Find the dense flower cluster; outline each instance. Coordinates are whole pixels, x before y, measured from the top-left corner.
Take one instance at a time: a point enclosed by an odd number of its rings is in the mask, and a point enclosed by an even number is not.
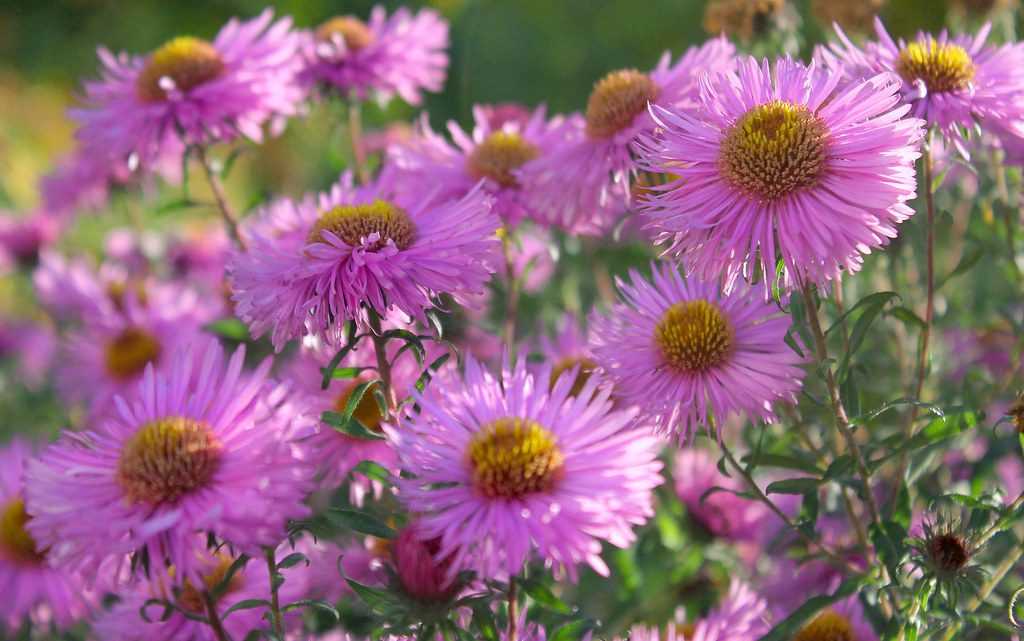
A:
[[[85,82],[74,120],[78,143],[39,184],[41,207],[22,219],[0,216],[0,270],[24,284],[34,312],[0,315],[0,357],[11,359],[28,399],[52,394],[59,416],[16,428],[38,433],[65,425],[48,444],[15,439],[0,449],[0,632],[26,638],[203,641],[266,639],[618,639],[637,641],[862,641],[955,638],[1020,558],[1022,396],[1011,402],[1020,377],[1021,306],[999,311],[1001,322],[934,329],[962,294],[942,286],[989,259],[988,278],[1022,280],[1013,231],[1024,146],[1024,44],[989,42],[990,31],[894,39],[876,17],[876,39],[856,43],[837,26],[837,42],[817,47],[810,61],[742,54],[726,35],[755,52],[797,14],[788,2],[715,2],[704,13],[711,39],[602,76],[574,114],[510,103],[472,106],[472,126],[452,120],[439,132],[426,112],[408,122],[382,122],[445,88],[450,26],[438,11],[374,8],[367,18],[340,14],[304,28],[271,12],[229,21],[212,39],[178,35],[143,56],[99,50],[101,78]],[[264,197],[240,217],[226,179],[238,154],[341,108],[347,117],[316,150],[328,156],[345,128],[346,168],[303,195]],[[112,209],[121,192],[144,210],[152,192],[182,190],[182,207],[213,210],[219,223],[111,231],[97,258],[85,255],[75,215]],[[955,233],[977,243],[936,267],[937,198]],[[816,0],[815,12],[860,28],[883,1],[849,12]],[[984,201],[981,221],[958,222],[961,194]],[[989,435],[966,434],[982,422],[981,401],[1001,420]],[[956,188],[938,190],[952,164],[970,162]],[[977,470],[995,470],[1001,488],[984,487]],[[382,130],[363,132],[364,105]]]

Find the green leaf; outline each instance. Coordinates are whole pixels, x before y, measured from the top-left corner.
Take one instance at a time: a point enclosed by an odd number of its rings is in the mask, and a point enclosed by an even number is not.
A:
[[[498,641],[499,637],[498,631],[495,623],[493,611],[485,604],[478,604],[473,606],[473,616],[471,626],[477,630],[484,641]]]
[[[264,599],[247,599],[235,603],[228,608],[221,616],[222,619],[227,619],[230,614],[237,611],[252,609],[263,607],[267,608],[271,607],[271,603]]]
[[[568,622],[556,630],[548,637],[549,641],[579,641],[593,626],[591,621],[584,619]]]
[[[232,317],[233,318],[224,318],[208,324],[204,327],[205,331],[209,332],[222,338],[235,341],[245,341],[250,340],[251,336],[247,325],[240,320]]]
[[[356,595],[373,610],[379,610],[387,608],[398,603],[398,597],[387,590],[371,587],[346,577],[345,579],[347,583]]]
[[[863,309],[872,308],[881,309],[886,304],[895,299],[899,301],[900,297],[896,292],[888,291],[883,292],[878,292],[868,295],[861,299],[852,307],[839,317],[826,331],[826,335],[830,334],[838,328],[849,318],[856,312]]]
[[[432,362],[424,372],[420,375],[415,384],[416,389],[421,392],[422,392],[426,385],[431,379],[433,373],[437,371],[450,359],[451,355],[450,353],[446,352]]]
[[[375,370],[376,368],[372,366],[363,366],[361,367],[337,367],[330,374],[331,378],[335,380],[342,379],[350,379],[358,377],[362,372],[370,370]],[[328,374],[329,369],[325,367],[320,369],[323,376]]]
[[[553,593],[548,586],[534,579],[522,579],[520,584],[526,594],[537,603],[547,609],[560,614],[572,614],[572,608],[566,604]]]
[[[880,406],[863,414],[851,418],[849,422],[851,426],[861,425],[894,408],[906,405],[912,406],[924,409],[938,417],[943,417],[945,414],[941,407],[934,404],[919,401],[907,398],[902,398],[887,402]]]
[[[383,434],[370,430],[363,425],[357,419],[351,418],[346,421],[343,414],[335,412],[328,411],[321,414],[321,420],[329,425],[338,432],[363,440],[385,440],[386,438]]]
[[[938,281],[935,286],[936,291],[943,287],[948,281],[965,273],[975,266],[985,254],[985,248],[982,246],[977,246],[969,253],[965,252],[962,256],[956,267],[946,276]]]
[[[396,534],[394,530],[382,521],[365,512],[348,509],[333,508],[327,511],[328,518],[356,532],[384,539],[393,539]]]
[[[373,461],[369,460],[363,460],[353,468],[353,472],[359,473],[373,480],[388,484],[392,484],[393,480],[391,473],[388,469]]]
[[[232,581],[238,572],[241,571],[250,559],[249,555],[243,554],[234,560],[227,570],[222,578],[210,591],[211,596],[215,601],[223,596],[229,588]]]
[[[276,564],[279,569],[287,569],[299,564],[300,563],[305,563],[306,567],[310,565],[310,560],[303,554],[299,552],[293,552],[285,557]]]
[[[830,464],[823,477],[824,481],[836,480],[850,475],[853,471],[855,466],[855,462],[852,456],[844,454],[838,457]]]
[[[887,314],[897,319],[910,329],[915,329],[919,330],[924,328],[927,324],[917,314],[908,308],[903,306],[896,306],[888,310]]]
[[[165,599],[151,598],[144,602],[140,608],[139,613],[140,617],[147,623],[155,622],[149,617],[148,610],[152,605],[160,605],[164,608],[160,616],[156,621],[163,622],[169,619],[171,615],[177,608],[169,601]]]
[[[854,309],[864,307],[852,329],[849,340],[849,348],[843,355],[839,363],[837,375],[840,381],[845,379],[850,360],[860,347],[868,334],[871,326],[888,302],[894,299],[899,299],[898,295],[892,292],[883,292],[867,296],[856,304]]]
[[[798,470],[812,474],[816,476],[821,476],[824,472],[811,460],[793,455],[766,453],[761,453],[755,456],[745,456],[741,459],[743,463],[749,465],[751,469],[761,467],[767,467]]]
[[[334,370],[338,367],[342,360],[357,346],[359,342],[365,335],[360,335],[356,334],[356,325],[354,321],[348,321],[346,325],[345,335],[347,339],[346,343],[338,350],[324,369],[321,384],[322,389],[327,390],[332,379]]]
[[[816,596],[809,599],[795,611],[774,627],[765,635],[760,637],[759,641],[790,641],[797,636],[804,626],[812,620],[820,611],[834,603],[856,592],[865,580],[865,577],[853,577],[843,582],[833,594]]]
[[[861,399],[859,389],[856,382],[856,368],[851,368],[847,373],[840,386],[840,394],[843,405],[849,414],[858,415],[861,411]]]
[[[320,610],[326,612],[332,616],[336,622],[340,620],[340,614],[331,604],[321,600],[303,599],[284,605],[281,612],[287,612],[295,609],[306,608],[311,608]]]
[[[816,491],[821,482],[818,478],[792,478],[774,482],[768,485],[766,489],[766,494],[804,494],[808,492]]]
[[[905,556],[906,548],[904,541],[906,537],[906,529],[899,524],[892,521],[883,521],[880,526],[876,524],[871,524],[869,531],[871,539],[877,553],[889,571],[890,576],[894,577],[899,576],[899,570]]]

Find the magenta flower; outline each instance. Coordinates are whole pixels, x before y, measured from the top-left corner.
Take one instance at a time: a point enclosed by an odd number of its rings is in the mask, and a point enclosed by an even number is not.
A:
[[[25,527],[31,518],[26,511],[24,499],[23,472],[31,456],[31,448],[24,442],[16,440],[0,449],[0,585],[4,586],[4,599],[0,600],[0,631],[5,625],[11,632],[15,631],[27,616],[37,625],[55,624],[63,629],[87,615],[92,604],[93,594],[85,590],[83,580],[76,573],[51,567],[47,562],[45,546],[38,544]]]
[[[819,48],[816,55],[829,66],[855,80],[872,76],[880,72],[894,72],[901,81],[900,94],[903,102],[911,106],[911,115],[927,120],[929,126],[936,126],[965,157],[969,157],[965,138],[977,125],[1000,138],[1009,149],[1011,158],[1015,156],[1014,151],[1024,145],[1024,44],[985,45],[991,25],[987,24],[974,36],[964,34],[952,38],[945,30],[936,37],[921,32],[911,41],[893,40],[880,20],[875,18],[875,29],[878,40],[859,48],[837,27],[840,42],[831,44],[829,49]]]
[[[383,6],[375,6],[367,23],[352,15],[332,17],[311,32],[303,34],[303,57],[306,64],[301,76],[308,85],[316,83],[347,96],[351,94],[361,100],[373,97],[385,103],[396,94],[411,105],[420,105],[423,91],[438,92],[443,87],[448,64],[447,48],[449,43],[447,22],[434,10],[424,9],[414,14],[407,8],[399,8],[389,18]]]
[[[805,278],[820,284],[861,268],[862,256],[897,235],[896,225],[914,213],[906,202],[915,196],[915,166],[923,121],[903,117],[910,108],[899,106],[899,82],[887,73],[837,89],[841,76],[783,58],[773,65],[747,58],[738,62],[738,71],[707,78],[701,88],[701,108],[687,113],[657,108],[651,110],[664,131],[641,139],[637,147],[649,169],[679,176],[664,186],[651,188],[639,208],[669,247],[697,276],[711,281],[725,272],[730,279],[760,273],[767,294],[774,279],[777,256],[785,260],[787,288]]]
[[[495,233],[500,224],[483,192],[476,188],[459,201],[428,202],[391,196],[392,191],[383,183],[355,188],[348,173],[329,193],[295,202],[280,200],[266,207],[248,227],[249,252],[236,254],[230,269],[237,315],[249,324],[255,336],[271,330],[273,343],[279,351],[287,340],[306,334],[322,337],[330,344],[336,343],[346,320],[365,320],[364,306],[385,317],[394,308],[421,321],[437,296],[445,292],[461,303],[468,295],[481,292],[493,271],[491,265],[500,247]]]
[[[98,52],[104,67],[102,79],[85,83],[85,107],[71,112],[80,125],[79,137],[83,147],[106,155],[113,163],[131,157],[146,168],[163,157],[168,148],[182,144],[207,144],[234,139],[241,135],[256,141],[262,140],[264,125],[270,124],[275,131],[282,129],[285,118],[296,114],[304,94],[296,79],[301,66],[298,34],[292,31],[290,18],[274,22],[269,8],[255,18],[244,22],[234,19],[224,26],[212,42],[189,36],[175,37],[147,56],[116,55],[102,48]]]
[[[540,340],[540,351],[546,365],[540,365],[535,369],[538,374],[546,368],[550,373],[549,387],[553,387],[558,379],[572,372],[577,372],[570,388],[570,395],[577,395],[592,376],[596,374],[598,367],[591,347],[587,339],[587,334],[581,324],[581,319],[572,313],[567,313],[560,319],[556,335],[552,338],[544,334]]]
[[[414,522],[401,530],[392,545],[392,558],[395,568],[395,572],[403,589],[409,596],[425,602],[444,601],[452,597],[458,589],[458,585],[451,577],[448,571],[447,562],[436,559],[439,549],[438,539],[423,540],[417,526]]]
[[[615,305],[607,315],[594,314],[590,327],[596,360],[615,386],[617,398],[641,408],[655,430],[684,442],[690,439],[695,427],[713,414],[720,423],[737,411],[767,421],[774,421],[773,402],[782,401],[794,402],[804,374],[800,358],[785,342],[790,320],[743,285],[737,285],[731,293],[725,295],[717,285],[692,278],[684,281],[675,267],[666,264],[653,266],[653,284],[632,270],[630,283],[618,283],[625,302]]]
[[[299,418],[286,405],[286,388],[267,378],[271,363],[268,358],[253,372],[243,372],[244,349],[239,348],[229,360],[213,341],[197,344],[174,355],[169,367],[159,371],[150,366],[133,393],[117,399],[116,411],[85,433],[66,433],[26,470],[26,504],[30,515],[29,530],[57,563],[92,570],[104,559],[132,553],[147,553],[151,569],[172,566],[184,576],[200,576],[206,537],[196,533],[209,533],[245,552],[258,552],[259,546],[274,545],[283,537],[286,519],[305,517],[309,510],[301,503],[311,487],[309,470],[295,456],[289,436]]]
[[[533,210],[538,214],[537,220],[575,233],[600,234],[630,205],[631,183],[638,169],[629,145],[638,135],[653,134],[656,124],[648,111],[648,104],[669,108],[689,108],[695,105],[700,74],[732,69],[734,48],[725,38],[717,38],[690,49],[673,65],[667,52],[651,72],[645,73],[632,69],[613,71],[596,83],[588,101],[585,117],[574,116],[567,123],[575,128],[572,139],[557,152],[541,156],[524,167],[521,173],[522,183],[532,185]]]
[[[17,371],[22,383],[30,389],[35,389],[43,385],[54,361],[57,349],[57,338],[53,324],[48,318],[34,319],[11,318],[0,315],[0,358],[12,358],[17,364]]]
[[[93,630],[100,639],[158,639],[162,641],[218,641],[209,623],[186,616],[207,617],[207,607],[202,593],[223,582],[234,559],[224,553],[215,554],[204,552],[195,563],[197,576],[183,579],[175,569],[125,586],[118,602],[95,621]],[[226,591],[213,601],[226,633],[233,639],[242,639],[253,630],[270,629],[264,616],[265,608],[244,608],[223,616],[233,604],[252,599],[266,600],[270,582],[266,565],[259,558],[248,562],[228,580]],[[289,603],[305,597],[308,569],[301,563],[283,571],[285,580],[278,590],[281,603]],[[297,629],[302,613],[294,609],[283,614],[286,629]],[[171,601],[176,607],[166,620],[160,621],[164,606],[157,603],[145,604],[152,599]],[[294,550],[283,544],[277,551],[279,560]],[[143,610],[150,621],[142,619]]]
[[[483,370],[477,361],[468,356],[463,380],[453,376],[436,378],[424,395],[413,394],[422,412],[404,416],[398,427],[385,429],[397,449],[402,466],[413,478],[400,480],[399,496],[408,509],[419,515],[419,530],[424,540],[441,539],[437,559],[450,562],[449,577],[464,569],[475,569],[483,579],[517,573],[534,552],[548,565],[576,577],[576,565],[586,563],[605,576],[609,570],[600,557],[602,540],[623,548],[636,539],[631,529],[652,515],[652,491],[661,481],[656,439],[645,431],[629,428],[634,411],[612,411],[608,390],[598,390],[596,378],[589,381],[578,396],[569,395],[573,376],[562,377],[549,392],[550,371],[531,375],[522,359],[514,366],[506,364],[499,378]]]
[[[796,639],[842,639],[852,641],[878,641],[879,637],[866,618],[861,604],[857,596],[853,595],[842,600],[821,612],[797,634]]]
[[[734,580],[731,584],[727,596],[705,617],[688,624],[669,624],[664,633],[657,627],[635,626],[630,629],[627,639],[631,641],[757,641],[771,629],[767,622],[768,616],[765,600],[740,581]],[[822,637],[822,639],[832,639],[832,637]]]
[[[466,132],[453,121],[448,122],[448,130],[454,145],[432,130],[425,116],[421,119],[416,136],[389,149],[389,161],[384,170],[392,174],[389,182],[411,198],[457,199],[467,195],[482,179],[485,192],[493,196],[495,212],[508,224],[514,225],[524,218],[545,219],[545,212],[537,210],[529,197],[538,187],[535,174],[524,174],[520,171],[528,162],[557,153],[566,143],[573,126],[558,116],[548,121],[543,106],[535,109],[526,121],[509,120],[496,127],[492,126],[486,110],[480,105],[473,109],[474,125],[472,132]]]
[[[20,265],[31,265],[38,257],[40,252],[56,240],[63,226],[61,221],[44,211],[36,211],[24,216],[8,214],[0,209],[0,273]]]

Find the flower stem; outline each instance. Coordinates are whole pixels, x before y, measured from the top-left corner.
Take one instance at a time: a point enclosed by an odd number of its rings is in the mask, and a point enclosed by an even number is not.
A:
[[[216,201],[219,211],[229,234],[236,245],[243,251],[247,250],[246,244],[241,234],[237,215],[229,203],[219,174],[215,171],[204,146],[198,145],[196,153]]]
[[[370,179],[369,172],[366,161],[365,149],[363,141],[362,128],[361,105],[358,100],[350,100],[348,110],[348,119],[349,135],[352,148],[356,173],[361,184],[367,184]]]
[[[872,522],[880,526],[881,522],[880,513],[871,488],[870,475],[860,448],[852,431],[831,366],[827,364],[828,355],[826,339],[820,322],[814,297],[809,284],[804,281],[802,289],[815,346],[816,356],[823,369],[833,411],[835,426],[842,435],[854,459],[858,473],[864,486],[864,501],[867,506]]]
[[[207,620],[215,636],[218,641],[230,641],[230,638],[225,630],[213,599],[208,591],[203,591],[202,596],[206,611],[207,616]]]
[[[518,611],[517,588],[516,580],[515,576],[511,576],[509,580],[508,593],[508,623],[506,641],[517,641],[518,629]]]
[[[279,575],[276,564],[276,554],[274,549],[268,547],[265,551],[265,555],[269,574],[271,601],[271,615],[274,632],[279,641],[283,641],[284,637],[283,620],[280,608],[278,587],[279,585],[277,578]]]
[[[505,260],[506,276],[506,304],[503,334],[506,348],[510,350],[515,343],[516,334],[517,314],[520,292],[520,283],[516,276],[512,257],[511,244],[513,240],[511,236],[513,231],[506,227],[502,236],[502,246]]]
[[[373,342],[376,360],[376,368],[383,388],[383,392],[388,403],[389,412],[397,407],[397,399],[392,381],[391,365],[388,360],[386,349],[386,341],[383,336],[380,317],[375,310],[371,308],[367,309],[368,316],[368,322],[371,330],[370,335]]]

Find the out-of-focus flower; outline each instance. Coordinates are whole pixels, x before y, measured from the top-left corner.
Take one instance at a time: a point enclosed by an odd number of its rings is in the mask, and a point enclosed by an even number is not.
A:
[[[30,388],[36,388],[43,384],[54,361],[57,349],[57,339],[52,323],[46,317],[38,319],[30,319],[0,318],[0,358],[12,357],[16,360],[19,374],[23,383]]]
[[[311,487],[309,469],[296,458],[288,437],[299,417],[285,408],[287,389],[267,377],[272,362],[267,358],[254,372],[243,372],[244,349],[238,349],[229,360],[213,341],[195,344],[174,355],[169,367],[158,372],[150,365],[140,383],[116,404],[116,411],[85,433],[67,433],[26,468],[26,506],[32,518],[28,529],[58,564],[94,570],[104,559],[132,553],[147,555],[150,568],[174,567],[182,578],[195,578],[209,572],[202,562],[207,532],[244,552],[259,553],[259,546],[274,545],[283,537],[286,519],[305,517],[310,510],[301,503]]]
[[[607,315],[595,314],[591,322],[591,339],[596,360],[615,386],[616,398],[640,408],[658,432],[685,442],[692,436],[694,429],[712,414],[720,423],[738,411],[764,421],[774,421],[773,402],[795,402],[804,373],[800,366],[801,359],[784,341],[790,321],[743,284],[724,294],[718,285],[693,278],[684,280],[674,265],[653,265],[653,283],[642,278],[635,270],[630,273],[631,283],[619,283],[625,302],[615,305]]]
[[[555,269],[556,257],[556,250],[549,231],[532,225],[520,227],[506,238],[508,256],[511,260],[513,276],[518,279],[523,291],[531,293],[538,292],[547,285]]]
[[[783,58],[770,65],[748,57],[738,64],[738,72],[710,77],[701,90],[702,109],[686,113],[654,107],[653,113],[663,130],[657,135],[642,136],[638,146],[647,170],[679,176],[666,185],[651,187],[639,207],[673,255],[678,256],[696,276],[712,281],[726,274],[727,281],[760,271],[766,294],[770,293],[779,256],[786,262],[785,287],[809,280],[820,284],[860,268],[864,255],[897,235],[896,226],[914,213],[906,202],[915,196],[915,166],[923,121],[901,117],[908,109],[899,105],[899,81],[887,73],[837,89],[841,76]]]
[[[996,13],[1014,10],[1019,6],[1019,0],[950,0],[950,11],[954,13],[965,14],[972,16],[990,16]]]
[[[408,509],[419,515],[419,531],[423,540],[440,539],[436,559],[450,562],[449,577],[464,569],[475,569],[485,579],[516,573],[535,552],[546,564],[575,578],[578,564],[585,563],[606,576],[609,570],[600,557],[602,540],[623,548],[636,539],[632,529],[652,515],[652,489],[661,482],[655,438],[644,430],[630,428],[633,411],[612,411],[607,390],[597,390],[597,379],[590,379],[578,396],[570,396],[571,376],[562,377],[548,393],[549,370],[534,376],[521,359],[515,366],[506,364],[499,379],[484,370],[473,358],[467,358],[465,377],[461,380],[454,376],[436,378],[424,394],[413,394],[422,412],[404,416],[397,427],[385,428],[411,478],[399,480],[399,496]]]
[[[1007,162],[1020,164],[1024,148],[1024,44],[1018,43],[996,46],[985,44],[991,26],[985,26],[974,36],[964,34],[952,37],[944,31],[937,37],[920,32],[912,41],[893,40],[880,20],[875,19],[875,29],[878,40],[859,48],[838,28],[839,42],[817,50],[817,57],[852,81],[867,78],[881,72],[891,72],[901,80],[900,94],[902,101],[911,107],[911,115],[925,119],[930,126],[935,126],[965,157],[969,157],[966,141],[967,134],[978,126],[999,138],[1007,153]]]
[[[27,616],[40,627],[50,623],[63,628],[86,616],[92,604],[93,596],[80,576],[73,572],[52,567],[47,562],[47,548],[36,541],[25,527],[31,518],[26,511],[24,501],[23,472],[31,456],[31,447],[23,441],[16,440],[0,448],[0,583],[3,587],[4,598],[0,602],[0,630],[5,626],[13,633]]]
[[[549,388],[553,388],[561,376],[575,372],[575,376],[570,389],[570,395],[575,396],[579,394],[591,376],[596,375],[598,367],[592,350],[579,318],[572,314],[567,314],[560,320],[555,337],[541,336],[540,349],[545,365],[539,366],[538,370],[550,371]]]
[[[870,30],[873,20],[881,11],[886,4],[888,0],[859,0],[852,2],[845,0],[812,0],[811,11],[820,24],[828,28],[837,23],[843,29],[855,32],[866,32]]]
[[[861,605],[856,596],[851,596],[826,609],[800,630],[794,638],[794,641],[833,641],[839,639],[846,641],[878,641],[878,636],[865,616]]]
[[[438,296],[449,293],[458,303],[483,290],[500,246],[495,233],[500,224],[485,193],[477,187],[458,201],[432,202],[392,195],[393,191],[381,183],[354,188],[350,174],[345,174],[330,192],[295,202],[280,200],[267,207],[248,225],[249,251],[236,254],[229,268],[237,313],[258,336],[271,329],[273,343],[279,351],[289,339],[305,335],[319,336],[329,344],[336,344],[347,319],[366,323],[367,307],[383,318],[394,309],[422,321]]]
[[[21,265],[33,265],[38,258],[39,253],[54,241],[58,236],[62,226],[59,220],[41,209],[24,216],[19,216],[0,210],[0,272]]]
[[[767,622],[767,610],[765,600],[740,581],[734,580],[726,597],[706,616],[693,623],[670,623],[666,630],[643,626],[633,626],[626,638],[630,641],[756,641],[769,631],[770,627]],[[834,639],[823,639],[819,641],[837,641]]]
[[[530,196],[535,202],[531,207],[538,221],[576,233],[597,234],[603,232],[630,203],[630,182],[638,169],[629,145],[639,135],[653,133],[656,125],[648,110],[649,105],[671,108],[687,108],[696,105],[699,80],[702,74],[728,70],[733,66],[734,47],[723,37],[689,49],[674,65],[667,52],[651,72],[646,73],[633,69],[623,69],[610,73],[596,83],[588,101],[584,118],[573,116],[566,122],[577,129],[571,140],[556,152],[540,156],[523,167],[519,173],[521,181],[532,186]]]
[[[383,7],[377,6],[372,11],[368,23],[352,15],[336,16],[326,21],[311,32],[304,34],[303,55],[306,65],[301,75],[307,84],[319,84],[347,96],[351,94],[362,100],[373,97],[384,103],[396,94],[409,104],[419,105],[424,91],[439,92],[444,84],[448,63],[448,23],[436,12],[427,8],[414,13],[406,8],[400,8],[389,17]]]
[[[954,380],[961,380],[968,372],[983,368],[994,380],[1001,380],[1013,374],[1020,366],[1018,339],[1009,326],[1001,327],[996,326],[982,329],[954,328],[945,332],[953,368],[949,375]]]
[[[401,194],[419,198],[456,199],[463,197],[482,181],[484,190],[494,198],[494,210],[507,224],[514,225],[524,218],[544,220],[547,213],[535,209],[537,203],[531,203],[530,196],[539,187],[534,182],[538,175],[519,171],[530,161],[557,153],[566,144],[573,131],[572,124],[559,117],[548,120],[543,106],[534,110],[525,124],[513,119],[496,128],[492,127],[486,113],[479,106],[474,108],[474,130],[465,133],[454,121],[448,123],[448,130],[455,146],[431,129],[426,116],[421,119],[415,136],[406,142],[392,146],[389,151],[389,161],[384,171],[392,175],[389,181]]]
[[[447,561],[437,559],[440,546],[437,539],[424,540],[418,531],[418,526],[414,523],[402,529],[391,546],[391,552],[397,576],[404,591],[410,596],[418,600],[429,602],[444,601],[452,597],[459,586],[449,574]]]
[[[746,41],[763,36],[773,29],[773,25],[782,17],[787,8],[785,0],[711,0],[706,4],[703,19],[703,26],[706,32],[711,35],[725,34],[731,37]]]
[[[185,144],[207,144],[235,139],[239,135],[258,141],[263,139],[265,125],[270,124],[274,132],[280,131],[286,118],[297,113],[304,94],[296,79],[301,66],[299,35],[293,31],[288,17],[275,22],[270,8],[255,18],[244,22],[234,19],[224,26],[212,42],[189,36],[176,37],[144,57],[98,50],[104,68],[101,80],[84,83],[84,107],[70,112],[80,125],[79,138],[83,148],[100,155],[99,161],[114,163],[128,161],[148,169],[165,156],[168,149]]]

